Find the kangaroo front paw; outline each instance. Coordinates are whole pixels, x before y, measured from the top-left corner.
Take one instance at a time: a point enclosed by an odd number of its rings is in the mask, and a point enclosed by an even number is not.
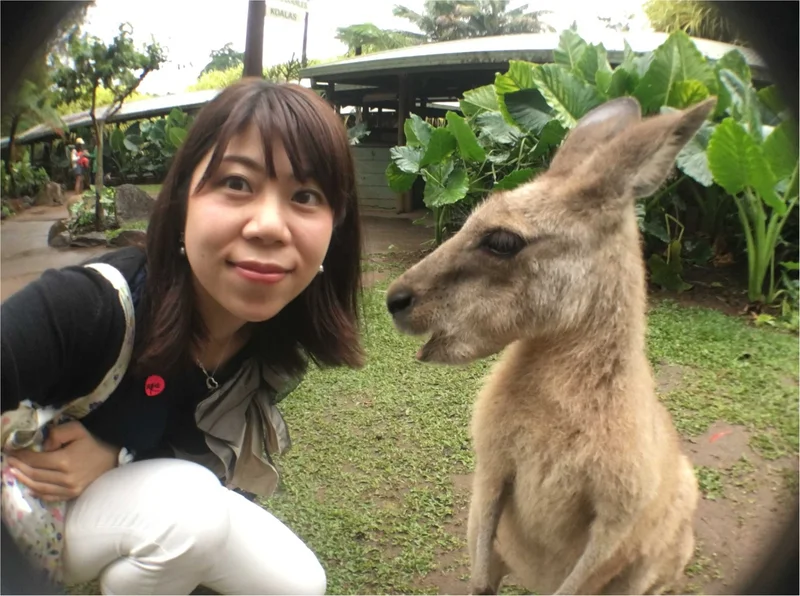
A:
[[[479,586],[473,586],[470,591],[470,594],[475,595],[495,595],[498,591],[490,586],[484,585]]]

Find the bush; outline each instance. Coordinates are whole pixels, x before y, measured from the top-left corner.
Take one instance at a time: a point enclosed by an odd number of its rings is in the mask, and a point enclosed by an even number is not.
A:
[[[43,167],[31,167],[30,158],[28,151],[24,150],[19,161],[11,163],[11,171],[10,176],[6,171],[5,163],[1,162],[2,166],[2,177],[0,181],[2,184],[2,196],[14,198],[24,196],[35,196],[39,191],[43,187],[51,180]]]
[[[647,248],[652,282],[678,292],[692,287],[681,278],[683,263],[724,262],[730,251],[745,252],[749,267],[749,300],[770,303],[778,297],[773,266],[782,243],[781,232],[796,207],[798,162],[795,127],[791,125],[774,85],[755,91],[748,63],[737,49],[713,63],[705,59],[685,33],[676,31],[654,52],[636,56],[626,42],[622,63],[612,70],[603,45],[588,44],[572,30],[562,32],[553,63],[541,65],[512,60],[506,73],[496,75],[494,83],[465,92],[460,102],[460,114],[448,111],[443,126],[435,127],[414,114],[404,123],[407,145],[391,149],[392,161],[386,172],[388,183],[397,193],[409,190],[419,176],[425,181],[424,202],[436,215],[436,239],[438,243],[459,227],[453,213],[470,209],[493,189],[512,189],[544,170],[569,129],[592,108],[620,96],[636,96],[645,116],[688,107],[714,95],[719,99],[713,115],[677,157],[677,172],[665,187],[636,206]]]
[[[81,200],[71,204],[69,208],[70,220],[68,224],[69,231],[74,235],[89,230],[95,230],[95,209],[96,195],[94,190],[86,190],[81,196]],[[116,189],[104,186],[100,201],[104,212],[105,218],[102,228],[107,229],[116,228],[117,226],[115,207]]]

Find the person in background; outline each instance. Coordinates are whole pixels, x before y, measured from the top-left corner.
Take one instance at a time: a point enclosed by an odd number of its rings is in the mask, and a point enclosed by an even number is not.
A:
[[[70,162],[73,174],[75,178],[74,191],[79,195],[83,193],[84,171],[80,163],[82,155],[84,151],[84,141],[81,137],[77,138],[73,147],[70,153]]]

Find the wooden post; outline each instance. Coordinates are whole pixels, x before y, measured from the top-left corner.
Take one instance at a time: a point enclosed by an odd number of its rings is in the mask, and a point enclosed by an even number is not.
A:
[[[263,50],[264,24],[266,13],[266,4],[264,0],[249,0],[244,61],[243,77],[263,77]]]
[[[397,132],[397,145],[402,147],[406,142],[404,127],[404,123],[409,116],[413,100],[413,92],[410,77],[405,74],[399,75],[398,88]],[[406,191],[398,195],[397,213],[403,213],[409,211],[412,202],[411,191]]]
[[[304,18],[304,28],[302,48],[301,64],[304,69],[307,65],[307,44],[308,30],[309,12],[306,10]]]

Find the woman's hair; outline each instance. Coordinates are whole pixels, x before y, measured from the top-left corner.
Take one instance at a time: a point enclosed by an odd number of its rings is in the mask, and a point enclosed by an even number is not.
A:
[[[257,126],[263,140],[267,172],[274,177],[273,142],[281,140],[298,181],[315,180],[334,211],[334,228],[323,270],[300,295],[269,320],[253,324],[253,340],[258,357],[292,375],[303,371],[309,358],[320,365],[360,367],[363,358],[358,329],[360,282],[361,233],[353,162],[345,127],[330,105],[313,91],[298,85],[273,83],[249,77],[228,88],[202,108],[175,157],[161,189],[149,223],[146,248],[148,273],[140,310],[142,322],[138,325],[135,353],[136,370],[144,374],[153,371],[167,371],[190,364],[191,348],[205,340],[207,331],[196,309],[191,269],[188,260],[179,253],[190,191],[197,191],[215,174],[230,140],[250,126]],[[211,150],[213,154],[197,188],[189,189],[195,168]]]

